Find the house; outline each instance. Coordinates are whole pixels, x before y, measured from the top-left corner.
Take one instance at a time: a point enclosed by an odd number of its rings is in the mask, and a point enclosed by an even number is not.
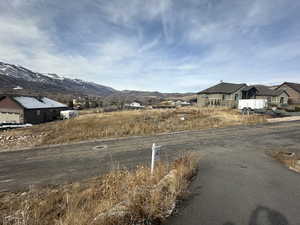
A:
[[[275,90],[270,88],[270,87],[263,85],[250,85],[252,86],[248,86],[242,90],[242,98],[245,99],[267,99],[268,104],[271,105],[277,106],[289,104],[288,103],[289,94],[284,90]]]
[[[175,103],[176,106],[181,106],[181,107],[185,106],[189,106],[191,104],[189,102],[185,101],[178,99],[180,100],[176,100]]]
[[[289,96],[288,101],[289,104],[300,104],[300,84],[296,83],[285,82],[275,89],[276,90],[282,90],[286,91]]]
[[[0,123],[7,123],[26,124],[24,123],[37,124],[52,121],[60,117],[60,111],[68,109],[66,105],[53,100],[46,97],[20,96],[2,96],[0,99]]]
[[[243,89],[247,87],[247,85],[243,83],[242,84],[238,84],[221,82],[221,83],[197,93],[197,102],[198,106],[221,106],[232,107],[236,107],[239,99],[242,99]]]
[[[129,104],[125,104],[126,109],[127,108],[134,109],[139,109],[144,108],[144,107],[141,102],[137,101],[135,101]]]

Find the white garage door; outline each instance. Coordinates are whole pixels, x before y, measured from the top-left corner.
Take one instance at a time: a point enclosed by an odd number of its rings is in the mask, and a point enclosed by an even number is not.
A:
[[[0,112],[0,123],[18,123],[22,122],[20,120],[20,114],[16,113],[10,113]]]

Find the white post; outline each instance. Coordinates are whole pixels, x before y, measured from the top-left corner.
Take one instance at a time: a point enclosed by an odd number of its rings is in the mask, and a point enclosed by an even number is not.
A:
[[[152,148],[152,152],[151,167],[151,174],[153,174],[155,162],[156,149],[156,145],[157,144],[153,143]]]

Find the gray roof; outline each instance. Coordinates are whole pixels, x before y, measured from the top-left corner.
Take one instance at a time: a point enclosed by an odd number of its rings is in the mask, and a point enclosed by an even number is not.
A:
[[[285,82],[283,84],[278,87],[279,89],[282,85],[286,85],[290,87],[296,91],[300,93],[300,84],[297,83]]]
[[[245,88],[246,91],[251,89],[254,88],[257,90],[256,95],[259,96],[277,96],[283,93],[285,91],[283,90],[274,90],[267,86],[263,85],[252,85]]]
[[[17,97],[13,97],[13,99],[25,108],[28,109],[33,109],[52,108],[64,108],[68,106],[66,105],[53,100],[46,97],[39,98],[35,97],[23,96],[19,96]]]
[[[199,94],[231,94],[235,92],[244,87],[246,87],[246,84],[242,84],[226,83],[223,82],[204,90],[198,93]]]

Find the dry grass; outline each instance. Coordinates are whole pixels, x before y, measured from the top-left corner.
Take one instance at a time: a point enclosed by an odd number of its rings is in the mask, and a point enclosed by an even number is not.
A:
[[[104,113],[95,113],[82,115],[76,118],[66,121],[60,121],[34,126],[30,128],[15,130],[3,133],[8,136],[19,137],[32,135],[35,138],[28,138],[29,141],[22,141],[19,146],[16,145],[16,141],[0,143],[0,149],[12,147],[38,146],[52,144],[58,144],[110,137],[138,136],[143,135],[151,135],[166,132],[170,132],[188,130],[193,130],[243,124],[253,124],[265,121],[265,117],[256,115],[244,116],[235,110],[223,108],[187,108],[163,110],[124,111],[120,112]]]
[[[277,160],[283,164],[288,167],[288,168],[300,173],[300,155],[293,152],[281,151],[275,151],[271,153],[271,155],[272,157]]]
[[[149,222],[161,222],[168,216],[177,199],[181,197],[185,192],[192,177],[196,172],[199,159],[198,155],[194,154],[188,154],[180,158],[171,164],[167,163],[162,163],[157,166],[152,177],[149,168],[139,167],[135,171],[121,170],[116,170],[102,177],[93,179],[80,183],[76,183],[53,188],[48,188],[40,190],[32,190],[28,192],[15,194],[6,194],[0,195],[0,225],[86,225],[90,224],[103,225],[149,224]],[[163,185],[163,188],[159,188],[163,178],[172,170],[176,168],[176,177],[173,189]],[[111,208],[121,202],[126,203],[127,211],[121,216],[112,215],[107,214]],[[97,222],[94,218],[98,218]]]

